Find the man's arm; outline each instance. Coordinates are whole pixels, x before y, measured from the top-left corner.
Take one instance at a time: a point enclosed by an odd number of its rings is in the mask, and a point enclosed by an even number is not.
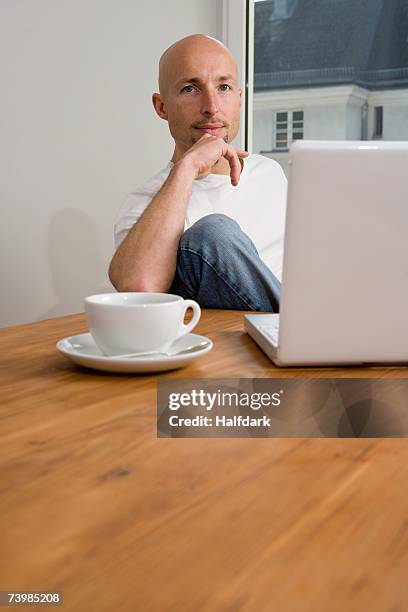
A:
[[[188,168],[176,165],[172,169],[166,181],[118,248],[111,262],[109,269],[109,278],[118,291],[153,291],[166,292],[170,286],[175,273],[178,243],[184,230],[186,212],[191,192],[193,178]]]
[[[216,162],[224,156],[229,162],[232,185],[238,185],[241,168],[239,158],[248,155],[243,151],[234,149],[219,138],[206,134],[174,165],[168,177],[160,190],[152,200],[140,218],[130,231],[117,250],[111,262],[109,269],[110,280],[118,291],[128,291],[167,292],[172,283],[176,268],[178,244],[184,229],[186,213],[194,180],[208,175]]]

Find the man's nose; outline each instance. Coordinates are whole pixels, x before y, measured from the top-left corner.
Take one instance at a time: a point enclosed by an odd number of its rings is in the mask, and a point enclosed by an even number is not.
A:
[[[215,115],[218,111],[218,101],[216,92],[207,90],[202,92],[201,107],[201,113],[206,116],[211,116]]]

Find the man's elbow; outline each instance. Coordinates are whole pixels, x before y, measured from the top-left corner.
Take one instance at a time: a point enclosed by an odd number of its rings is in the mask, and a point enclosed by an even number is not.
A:
[[[169,287],[142,280],[131,280],[127,281],[125,280],[114,283],[111,281],[115,288],[119,292],[135,292],[156,293],[154,292],[164,293],[168,292]]]
[[[128,293],[132,292],[139,293],[168,293],[170,287],[146,281],[138,280],[130,280],[126,281],[114,283],[111,281],[116,290],[122,293]]]
[[[120,274],[111,263],[108,274],[109,274],[109,278],[112,284],[118,292],[168,292],[170,287],[161,282],[151,278],[137,277],[130,277]]]

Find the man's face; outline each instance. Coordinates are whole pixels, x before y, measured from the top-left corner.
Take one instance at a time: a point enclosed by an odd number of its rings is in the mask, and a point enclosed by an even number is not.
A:
[[[180,156],[206,133],[215,135],[229,142],[235,138],[239,129],[241,98],[241,91],[237,86],[236,65],[229,52],[218,43],[204,40],[178,50],[169,58],[165,67],[165,74],[161,84],[162,117],[168,121],[170,131],[176,143],[176,157]]]

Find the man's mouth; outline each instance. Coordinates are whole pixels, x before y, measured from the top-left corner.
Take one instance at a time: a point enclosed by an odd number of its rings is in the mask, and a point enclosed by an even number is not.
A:
[[[209,124],[204,124],[195,126],[195,130],[196,129],[203,133],[207,133],[213,135],[217,135],[221,129],[222,129],[226,126],[225,125],[221,123],[207,123]]]

